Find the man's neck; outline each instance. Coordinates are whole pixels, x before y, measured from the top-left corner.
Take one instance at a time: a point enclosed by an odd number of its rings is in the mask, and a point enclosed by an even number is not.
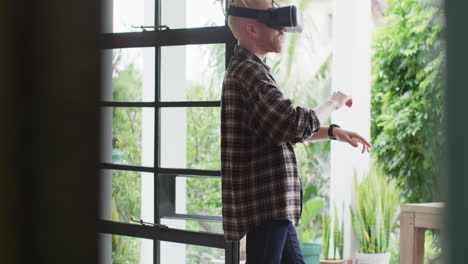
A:
[[[264,61],[265,57],[267,53],[268,52],[263,52],[257,45],[253,44],[248,45],[250,44],[240,42],[239,45],[239,46],[247,49],[256,55],[260,60]]]

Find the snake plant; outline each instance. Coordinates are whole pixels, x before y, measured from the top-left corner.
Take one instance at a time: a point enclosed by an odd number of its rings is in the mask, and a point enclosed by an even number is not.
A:
[[[330,230],[330,225],[331,221],[330,218],[327,217],[323,211],[322,213],[322,217],[323,237],[323,250],[322,255],[323,259],[328,259],[329,254],[329,250]]]
[[[336,205],[334,207],[335,211],[334,220],[333,243],[334,251],[333,253],[335,261],[337,258],[336,253],[338,253],[339,257],[339,259],[343,259],[344,238],[344,214],[342,214],[341,223],[340,223],[337,212]]]
[[[391,231],[394,227],[398,216],[397,211],[399,207],[399,201],[400,193],[394,181],[387,181],[380,168],[372,168],[368,174],[364,178],[361,183],[358,184],[356,172],[354,174],[355,199],[354,208],[350,206],[351,219],[353,231],[359,243],[358,252],[363,253],[384,253],[390,251],[389,247],[390,235]]]

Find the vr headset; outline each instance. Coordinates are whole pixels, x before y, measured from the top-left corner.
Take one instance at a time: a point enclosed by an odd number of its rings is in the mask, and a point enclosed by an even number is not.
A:
[[[227,15],[256,19],[259,22],[263,23],[272,28],[278,29],[279,30],[283,29],[287,32],[302,32],[303,28],[302,13],[294,6],[277,7],[264,10],[237,7],[235,6],[230,6],[227,12]]]

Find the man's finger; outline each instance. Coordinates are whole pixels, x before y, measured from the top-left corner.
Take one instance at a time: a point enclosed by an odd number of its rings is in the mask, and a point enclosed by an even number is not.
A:
[[[354,139],[348,136],[346,138],[348,143],[354,147],[358,147],[358,145]]]
[[[373,146],[370,143],[361,136],[357,134],[354,136],[359,139],[360,142],[368,148],[370,148]]]

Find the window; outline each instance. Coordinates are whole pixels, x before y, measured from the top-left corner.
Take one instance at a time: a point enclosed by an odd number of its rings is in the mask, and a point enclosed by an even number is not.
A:
[[[221,210],[220,147],[220,98],[223,73],[236,43],[228,28],[219,5],[209,1],[196,2],[185,0],[107,0],[105,8],[105,19],[102,36],[103,83],[101,106],[102,133],[101,182],[100,240],[101,263],[124,263],[128,261],[132,263],[239,263],[239,241],[227,242],[223,238]]]

